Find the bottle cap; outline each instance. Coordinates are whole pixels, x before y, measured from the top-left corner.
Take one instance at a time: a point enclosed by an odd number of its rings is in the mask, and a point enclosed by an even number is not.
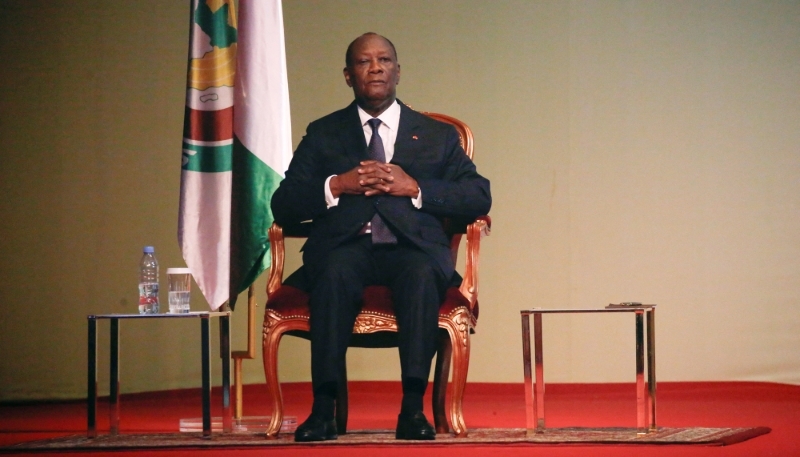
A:
[[[143,252],[146,253],[154,253],[154,247],[152,246],[146,246],[143,248]]]

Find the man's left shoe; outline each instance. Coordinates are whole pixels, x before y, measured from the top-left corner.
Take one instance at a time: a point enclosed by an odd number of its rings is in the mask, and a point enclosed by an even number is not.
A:
[[[326,421],[318,416],[311,414],[307,420],[297,427],[295,434],[295,442],[308,442],[332,440],[336,440],[338,438],[335,420]]]
[[[405,414],[401,413],[398,417],[398,421],[396,431],[396,439],[411,440],[434,440],[436,433],[434,428],[427,420],[422,411],[418,411],[412,414]]]

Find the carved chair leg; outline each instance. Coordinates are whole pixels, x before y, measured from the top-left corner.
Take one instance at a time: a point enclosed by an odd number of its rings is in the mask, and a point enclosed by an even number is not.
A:
[[[453,355],[453,369],[452,390],[449,405],[450,421],[456,437],[467,437],[467,430],[463,415],[462,402],[466,384],[469,365],[470,347],[470,326],[464,322],[468,319],[466,316],[455,316],[453,325],[448,325],[448,330],[451,340]],[[461,325],[456,324],[459,321]]]
[[[339,378],[335,412],[337,428],[337,432],[340,436],[346,434],[347,423],[348,419],[348,403],[349,401],[348,396],[347,373],[346,365],[342,367],[342,369]]]
[[[450,431],[445,410],[446,393],[450,371],[450,365],[452,354],[452,346],[449,334],[447,331],[440,329],[439,334],[438,349],[436,359],[432,400],[432,404],[435,428],[437,433],[448,433]]]
[[[266,432],[267,439],[276,439],[283,422],[283,405],[281,388],[278,377],[277,364],[279,344],[283,333],[274,328],[270,329],[270,322],[265,319],[264,328],[263,359],[268,397],[272,406],[272,411],[271,420]]]

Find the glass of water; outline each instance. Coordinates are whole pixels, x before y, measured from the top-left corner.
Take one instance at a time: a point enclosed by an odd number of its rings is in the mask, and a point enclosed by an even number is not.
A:
[[[167,268],[167,275],[169,286],[169,312],[174,314],[177,313],[189,313],[190,309],[191,273],[189,268]]]

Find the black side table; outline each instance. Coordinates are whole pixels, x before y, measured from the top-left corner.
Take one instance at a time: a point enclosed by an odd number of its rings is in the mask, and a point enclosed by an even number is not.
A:
[[[230,404],[230,311],[227,312],[195,312],[183,314],[109,314],[88,316],[88,383],[87,406],[87,434],[90,439],[97,436],[96,418],[97,406],[97,321],[105,319],[110,321],[110,401],[109,409],[110,435],[119,434],[120,403],[119,374],[119,321],[126,319],[200,319],[201,341],[203,438],[211,437],[211,415],[210,338],[210,318],[220,318],[220,342],[222,365],[223,432],[228,433],[232,431],[232,420]]]

